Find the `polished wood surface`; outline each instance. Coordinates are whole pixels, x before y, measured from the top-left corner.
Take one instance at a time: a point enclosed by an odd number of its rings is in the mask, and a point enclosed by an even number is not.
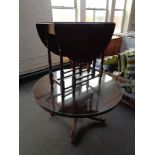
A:
[[[53,23],[37,23],[36,26],[38,33],[39,36],[44,45],[52,52],[58,55],[66,56],[73,61],[82,63],[89,62],[93,61],[94,59],[95,58],[100,56],[104,51],[108,45],[110,41],[114,31],[115,25],[115,23],[111,22],[55,22]]]
[[[96,116],[105,113],[114,108],[118,104],[122,97],[122,91],[118,82],[112,79],[110,76],[103,74],[102,78],[101,79],[101,83],[99,83],[99,78],[101,77],[97,77],[89,81],[89,83],[83,83],[82,86],[77,86],[75,90],[75,97],[73,97],[73,93],[69,91],[65,93],[64,102],[62,102],[60,87],[58,84],[54,83],[53,87],[54,87],[53,91],[51,91],[51,89],[49,79],[49,75],[46,75],[37,81],[33,88],[33,96],[36,103],[40,105],[46,111],[55,115],[59,115],[67,117],[78,118],[78,117],[85,118]],[[64,86],[67,87],[71,85],[72,83],[72,79],[73,78],[69,77],[65,79],[65,83]],[[57,72],[53,72],[53,76],[58,79],[60,78],[60,71],[55,71]],[[65,72],[67,71],[66,69]]]
[[[120,51],[122,42],[122,38],[117,36],[113,36],[110,42],[107,47],[104,51],[104,56],[110,56],[117,55]]]
[[[48,50],[49,74],[45,76],[38,80],[33,88],[33,96],[36,103],[40,106],[52,116],[58,115],[66,117],[70,117],[74,119],[73,120],[70,137],[70,141],[73,142],[76,134],[77,118],[89,118],[103,123],[106,121],[100,118],[95,117],[109,111],[116,107],[121,99],[122,93],[120,85],[109,76],[103,74],[103,70],[104,50],[108,45],[110,41],[115,27],[115,23],[105,22],[92,23],[92,22],[87,23],[83,22],[68,22],[66,23],[58,22],[53,23],[40,23],[36,24],[37,30],[40,38]],[[52,69],[51,52],[52,52],[60,56],[60,70],[55,72],[54,73]],[[66,56],[71,60],[70,69],[64,69],[63,56]],[[96,60],[101,54],[101,64],[97,68]]]

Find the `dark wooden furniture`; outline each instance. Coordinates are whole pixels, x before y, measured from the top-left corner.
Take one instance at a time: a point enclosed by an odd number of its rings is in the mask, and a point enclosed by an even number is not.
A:
[[[107,47],[104,51],[104,56],[111,56],[116,55],[120,52],[122,43],[122,37],[117,36],[113,36],[110,42]]]
[[[67,23],[62,23],[58,22],[54,23],[42,23],[36,24],[37,29],[40,37],[43,43],[48,50],[49,74],[40,79],[35,85],[33,89],[33,95],[35,100],[42,108],[50,113],[50,115],[58,115],[66,117],[73,117],[73,122],[71,134],[71,141],[74,141],[77,118],[90,118],[99,121],[104,122],[104,120],[95,117],[99,115],[109,111],[115,107],[119,102],[122,96],[121,90],[119,86],[115,81],[111,80],[111,82],[106,82],[106,79],[111,77],[103,75],[103,69],[104,51],[108,45],[112,37],[115,25],[114,23],[72,23],[74,22]],[[53,72],[52,68],[51,53],[52,52],[60,56],[60,70],[56,72]],[[70,65],[66,71],[64,68],[63,56],[67,56],[71,61]],[[96,68],[96,58],[101,56],[101,63],[99,68]]]
[[[75,133],[77,121],[77,118],[87,118],[96,120],[102,122],[104,122],[104,120],[97,117],[98,116],[107,112],[111,110],[118,105],[118,104],[122,97],[122,91],[119,84],[109,76],[104,74],[103,75],[101,79],[101,83],[99,83],[99,77],[89,80],[89,83],[83,84],[75,88],[75,96],[73,99],[73,93],[71,92],[66,93],[65,96],[64,102],[62,102],[61,94],[61,90],[60,86],[55,83],[54,84],[54,88],[52,92],[51,93],[51,89],[49,81],[49,75],[46,75],[37,81],[33,88],[33,95],[35,102],[51,115],[53,116],[56,115],[73,118],[73,122],[71,132],[70,138],[71,142],[73,142],[75,137]],[[68,77],[66,80],[66,87],[72,84],[72,77]],[[56,78],[60,78],[60,71],[57,71],[52,74]],[[66,72],[70,69],[64,71],[66,71]]]

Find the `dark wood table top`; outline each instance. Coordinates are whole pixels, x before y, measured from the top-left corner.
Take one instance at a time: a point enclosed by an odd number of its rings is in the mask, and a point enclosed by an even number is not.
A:
[[[89,81],[89,83],[79,86],[76,87],[75,99],[72,98],[72,93],[69,93],[65,95],[65,97],[64,104],[62,104],[60,92],[60,86],[54,83],[54,89],[51,93],[51,89],[49,79],[49,75],[46,75],[39,79],[36,83],[33,88],[33,97],[36,103],[40,106],[45,110],[50,113],[67,117],[79,118],[83,118],[95,116],[105,113],[111,110],[118,105],[118,104],[122,97],[122,91],[120,86],[118,82],[114,80],[108,75],[103,74],[101,81],[101,84],[99,84],[99,77],[93,79]],[[65,80],[65,87],[66,87],[70,86],[72,81],[71,77],[66,79]],[[54,77],[58,79],[59,77],[60,79],[60,71],[56,71],[55,73],[54,71]]]

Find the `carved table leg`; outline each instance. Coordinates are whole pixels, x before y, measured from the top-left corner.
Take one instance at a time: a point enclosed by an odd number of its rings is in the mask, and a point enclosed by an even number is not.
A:
[[[76,132],[77,118],[73,118],[72,126],[70,136],[70,142],[73,143],[75,138]]]
[[[105,123],[105,119],[93,117],[89,117],[89,119],[92,119],[98,121],[102,123]]]

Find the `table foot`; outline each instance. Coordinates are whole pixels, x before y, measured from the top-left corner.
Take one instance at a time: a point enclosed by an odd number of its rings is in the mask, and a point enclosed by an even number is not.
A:
[[[105,123],[105,119],[93,117],[87,117],[90,119],[98,121],[102,123]]]
[[[49,114],[51,115],[49,116],[54,117],[54,114],[52,113]]]
[[[72,124],[72,126],[70,136],[70,142],[73,143],[75,139],[76,133],[77,119],[78,118],[74,118]]]

